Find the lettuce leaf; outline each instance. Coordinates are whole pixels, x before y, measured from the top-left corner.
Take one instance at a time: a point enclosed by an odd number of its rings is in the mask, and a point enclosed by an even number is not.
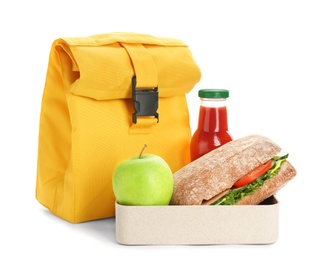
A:
[[[259,189],[260,187],[264,185],[265,181],[266,181],[277,175],[280,169],[283,162],[287,159],[289,154],[287,153],[278,153],[272,160],[273,163],[269,171],[259,177],[259,178],[243,187],[235,189],[231,189],[228,193],[217,201],[212,204],[213,205],[233,205],[237,203],[240,199],[248,195],[253,194],[255,190]]]

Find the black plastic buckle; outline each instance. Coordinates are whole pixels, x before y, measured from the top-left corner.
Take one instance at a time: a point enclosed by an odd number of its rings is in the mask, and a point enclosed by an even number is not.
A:
[[[137,124],[137,116],[153,116],[157,118],[157,122],[159,122],[159,116],[157,112],[158,106],[158,87],[150,88],[136,88],[136,77],[135,75],[132,79],[132,92],[133,106],[135,110],[135,114],[134,112],[132,116],[133,123]]]

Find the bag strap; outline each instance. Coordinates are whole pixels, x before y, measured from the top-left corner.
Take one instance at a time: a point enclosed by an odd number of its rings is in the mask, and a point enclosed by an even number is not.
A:
[[[152,96],[155,88],[157,92],[158,82],[158,75],[157,70],[152,57],[146,48],[142,44],[138,43],[120,43],[126,50],[131,60],[134,70],[135,75],[134,80],[134,86],[139,92],[139,89],[145,91],[148,89],[152,89]],[[157,112],[155,116],[151,115],[146,117],[139,118],[137,117],[130,129],[130,133],[135,134],[139,134],[150,133],[151,131],[150,127],[156,125],[159,121]],[[132,119],[135,119],[134,115]],[[140,106],[143,107],[142,103]],[[158,100],[158,94],[157,97]]]
[[[153,61],[153,59],[150,54],[147,50],[142,44],[136,43],[119,43],[124,47],[128,53],[132,62],[134,69],[136,77],[136,88],[153,88],[158,86],[158,75],[157,70]]]

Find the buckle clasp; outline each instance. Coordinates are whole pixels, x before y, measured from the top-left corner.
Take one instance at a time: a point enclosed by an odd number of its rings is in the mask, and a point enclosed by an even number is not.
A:
[[[158,87],[150,88],[136,88],[136,77],[135,75],[132,79],[132,92],[133,106],[135,111],[136,112],[132,114],[132,120],[135,125],[137,122],[137,117],[140,116],[153,116],[157,118],[157,122],[159,122],[159,116],[157,112],[158,106]]]

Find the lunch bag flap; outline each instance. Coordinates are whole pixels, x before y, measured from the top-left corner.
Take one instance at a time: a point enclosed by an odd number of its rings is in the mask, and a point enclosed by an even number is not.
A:
[[[158,87],[159,97],[165,97],[184,94],[188,93],[200,79],[201,75],[200,71],[187,45],[179,40],[168,38],[157,38],[151,35],[128,33],[112,33],[80,38],[68,38],[58,39],[54,44],[62,60],[64,65],[63,69],[65,74],[72,71],[77,76],[70,78],[70,82],[66,82],[69,91],[76,95],[88,97],[98,100],[106,100],[128,98],[132,98],[132,78],[136,75],[137,87]],[[67,58],[71,62],[66,62]]]

